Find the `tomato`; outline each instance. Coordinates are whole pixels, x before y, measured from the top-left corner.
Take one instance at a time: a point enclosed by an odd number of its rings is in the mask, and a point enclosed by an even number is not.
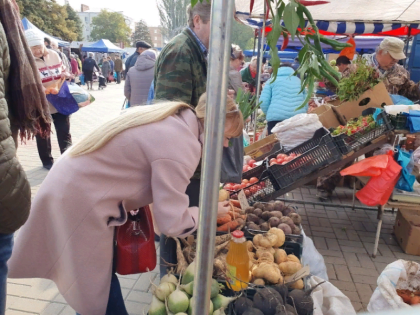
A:
[[[250,167],[248,165],[244,165],[246,166],[243,166],[243,172],[246,172],[250,170]]]
[[[258,191],[258,187],[257,189],[256,185],[253,186],[249,188],[251,189],[249,189],[252,194],[256,193]]]
[[[242,189],[246,188],[246,186],[247,188],[246,183],[242,183],[241,185],[240,183],[241,189]]]
[[[250,167],[254,167],[254,165],[256,162],[256,161],[252,159],[250,160],[249,160],[248,164]]]
[[[284,161],[284,162],[280,164],[283,165],[284,165],[288,163],[288,161]]]
[[[223,187],[227,190],[233,190],[233,185],[229,183],[227,184]]]
[[[263,181],[259,184],[262,189],[265,188],[265,181],[264,183]]]
[[[272,158],[273,159],[270,159],[269,163],[272,164],[270,163],[277,162],[277,159],[276,158]]]
[[[248,181],[252,184],[259,182],[257,181],[259,180],[255,177],[253,177]]]
[[[277,159],[277,164],[280,164],[284,162],[286,160],[282,158],[278,158],[280,159]]]
[[[242,183],[248,184],[249,182],[249,180],[248,179],[244,179],[243,178]]]
[[[297,156],[296,153],[292,153],[288,156],[290,157],[294,157],[293,158]]]
[[[285,159],[284,158],[288,156],[285,154],[278,154],[277,157],[277,159],[281,158]]]
[[[241,185],[239,184],[235,184],[233,188],[234,191],[237,191],[241,189]]]
[[[251,193],[249,189],[245,189],[244,192],[247,197],[251,196]]]
[[[277,162],[277,160],[272,162],[271,161],[270,166],[279,164]]]

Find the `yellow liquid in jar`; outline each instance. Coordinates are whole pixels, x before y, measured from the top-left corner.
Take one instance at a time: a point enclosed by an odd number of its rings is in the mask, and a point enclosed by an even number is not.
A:
[[[228,287],[235,291],[239,291],[247,288],[249,280],[249,258],[245,238],[234,238],[230,243],[230,247],[226,258],[227,266],[227,287]]]

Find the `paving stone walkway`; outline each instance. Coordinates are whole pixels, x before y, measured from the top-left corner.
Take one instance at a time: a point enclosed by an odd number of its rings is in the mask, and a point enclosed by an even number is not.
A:
[[[312,238],[317,249],[324,257],[330,281],[347,295],[358,312],[365,311],[370,298],[376,287],[377,277],[388,264],[400,258],[420,262],[420,257],[405,255],[391,234],[396,214],[385,212],[378,254],[375,259],[371,258],[377,223],[376,211],[354,210],[341,206],[351,203],[352,193],[350,189],[338,188],[329,204],[316,205],[295,203],[303,219],[303,227],[306,234]],[[48,315],[69,315],[74,313],[51,281],[39,279],[8,279],[8,288],[7,315],[27,314]],[[71,133],[75,142],[100,124],[119,114],[124,100],[123,93],[123,84],[119,85],[113,83],[102,91],[93,91],[96,102],[71,116]],[[158,266],[153,272],[139,276],[119,276],[129,315],[142,315],[146,313],[151,299],[150,287],[152,282],[159,282]],[[32,198],[35,194],[48,172],[42,166],[38,156],[35,141],[29,141],[25,144],[19,144],[18,156],[26,172],[32,188]],[[317,191],[309,186],[294,191],[283,197],[308,202],[319,202],[315,195]],[[52,135],[53,154],[56,159],[59,155],[58,145],[54,135]]]

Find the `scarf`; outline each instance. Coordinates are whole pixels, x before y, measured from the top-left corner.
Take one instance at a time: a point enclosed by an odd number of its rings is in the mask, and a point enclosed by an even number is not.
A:
[[[33,138],[33,136],[38,134],[43,137],[49,136],[51,131],[49,107],[38,70],[34,58],[25,38],[23,27],[20,16],[19,8],[15,0],[0,0],[0,20],[5,31],[10,53],[10,72],[8,80],[8,93],[7,98],[13,121],[19,127],[21,142]]]

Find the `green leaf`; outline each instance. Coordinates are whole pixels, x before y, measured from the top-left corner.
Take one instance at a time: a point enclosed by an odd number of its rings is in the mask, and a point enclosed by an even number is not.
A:
[[[312,58],[311,63],[311,67],[314,71],[315,76],[320,77],[321,77],[318,64],[318,59],[316,55],[313,55]]]
[[[302,8],[299,6],[298,5],[296,12],[299,18],[299,25],[302,30],[305,28],[305,20]]]
[[[291,35],[292,40],[294,40],[300,21],[300,19],[296,11],[297,6],[296,2],[292,1],[285,6],[283,17],[284,23],[287,29]]]
[[[301,109],[304,108],[309,101],[311,99],[314,88],[314,79],[312,75],[308,76],[308,93],[305,99],[301,105],[297,108],[294,110],[296,111]]]
[[[193,8],[198,2],[198,0],[191,0],[191,7]],[[203,0],[200,0],[201,4]]]

